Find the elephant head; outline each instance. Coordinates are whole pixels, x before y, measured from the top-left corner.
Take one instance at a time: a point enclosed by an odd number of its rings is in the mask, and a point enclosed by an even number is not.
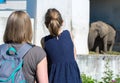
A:
[[[99,39],[102,39],[108,34],[109,30],[107,25],[101,21],[99,21],[91,23],[90,30],[89,28],[88,40],[88,44],[89,50],[92,50],[95,44],[95,41],[98,41],[99,43]]]

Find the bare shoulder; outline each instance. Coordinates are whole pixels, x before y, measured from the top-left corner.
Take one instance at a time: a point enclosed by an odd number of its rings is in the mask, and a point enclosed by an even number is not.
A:
[[[41,43],[43,49],[44,47],[45,38],[44,36],[41,40]]]
[[[42,38],[41,39],[41,45],[44,41],[45,37],[44,37]]]

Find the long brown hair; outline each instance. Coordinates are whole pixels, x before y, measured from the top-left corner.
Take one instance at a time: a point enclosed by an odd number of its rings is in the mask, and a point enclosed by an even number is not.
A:
[[[25,42],[30,43],[32,39],[32,28],[31,21],[29,16],[26,12],[22,11],[16,11],[12,13],[8,18],[6,27],[3,40],[4,40],[5,43],[20,43]]]
[[[53,36],[57,36],[60,34],[58,32],[60,27],[62,26],[63,20],[60,13],[57,9],[53,8],[54,9],[48,9],[48,10],[45,16],[45,24],[46,26],[49,30],[51,35]]]

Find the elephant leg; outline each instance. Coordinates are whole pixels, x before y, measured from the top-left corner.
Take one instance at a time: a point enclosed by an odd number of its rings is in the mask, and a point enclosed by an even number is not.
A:
[[[104,51],[105,52],[107,52],[107,37],[106,35],[103,39]]]
[[[110,53],[111,52],[113,47],[113,44],[111,44],[109,48]]]
[[[99,47],[100,46],[97,46],[95,50],[96,53],[100,53],[99,50],[100,52]]]
[[[100,53],[99,43],[100,43],[98,36],[95,40],[94,45],[94,50],[96,53]]]
[[[109,51],[111,52],[113,48],[114,44],[114,41],[112,41],[112,45],[111,43],[108,50]]]
[[[99,50],[101,51],[99,51],[102,55],[104,53],[103,49],[104,50],[103,44],[104,46],[102,39],[99,44]]]

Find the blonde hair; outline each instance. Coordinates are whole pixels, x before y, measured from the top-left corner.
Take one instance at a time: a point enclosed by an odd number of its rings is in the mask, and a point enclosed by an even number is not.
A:
[[[57,9],[53,8],[54,9],[48,9],[48,10],[45,16],[45,24],[46,26],[49,30],[51,35],[53,36],[57,36],[60,34],[58,32],[60,27],[62,26],[63,20],[60,13]]]
[[[12,13],[8,18],[6,27],[3,40],[4,40],[5,43],[20,43],[25,42],[30,43],[32,39],[32,28],[31,21],[29,16],[26,12],[22,11],[16,11]]]

